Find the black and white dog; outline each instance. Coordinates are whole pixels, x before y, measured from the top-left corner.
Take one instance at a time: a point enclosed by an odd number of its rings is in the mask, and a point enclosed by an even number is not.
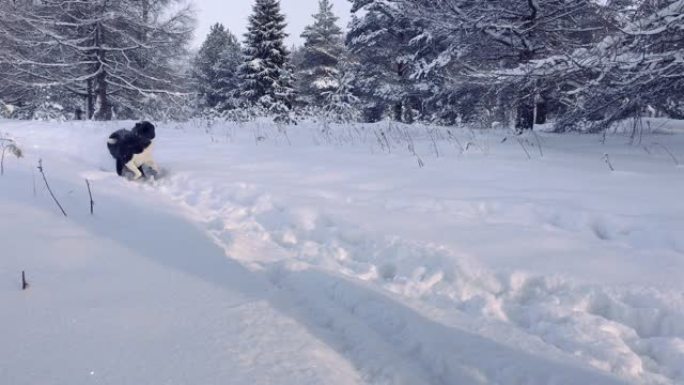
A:
[[[121,129],[116,131],[110,135],[107,144],[110,153],[116,161],[116,170],[118,175],[138,179],[142,177],[159,176],[159,169],[152,157],[152,141],[155,137],[155,126],[149,122],[143,121],[136,124],[132,130]]]

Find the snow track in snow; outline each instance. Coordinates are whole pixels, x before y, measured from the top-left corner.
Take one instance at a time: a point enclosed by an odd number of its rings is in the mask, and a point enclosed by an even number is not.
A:
[[[684,300],[675,293],[670,294],[651,289],[614,289],[598,286],[580,285],[558,277],[534,277],[523,273],[495,274],[476,264],[473,259],[442,246],[415,242],[368,233],[314,209],[278,204],[277,199],[246,183],[227,183],[178,175],[158,183],[157,188],[182,205],[194,217],[204,222],[207,230],[228,255],[253,268],[264,270],[295,304],[299,318],[332,338],[371,383],[406,384],[421,383],[440,384],[461,383],[542,384],[575,382],[583,363],[630,380],[656,384],[681,383],[684,379],[681,344],[684,339]],[[412,306],[428,309],[441,321],[429,319],[412,310]],[[608,377],[598,380],[587,370],[588,383],[618,383]],[[543,355],[527,357],[515,347],[522,345]],[[450,320],[457,319],[456,326],[448,327]]]

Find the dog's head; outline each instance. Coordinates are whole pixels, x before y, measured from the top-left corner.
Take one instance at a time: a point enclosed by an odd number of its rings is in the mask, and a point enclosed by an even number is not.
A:
[[[143,121],[136,124],[134,128],[133,128],[132,132],[146,139],[151,140],[155,138],[155,126],[151,123],[147,121]]]

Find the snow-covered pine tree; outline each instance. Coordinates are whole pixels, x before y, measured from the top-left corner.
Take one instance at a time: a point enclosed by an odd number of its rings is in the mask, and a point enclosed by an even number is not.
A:
[[[302,55],[302,60],[297,69],[297,90],[301,101],[307,105],[322,106],[324,101],[323,94],[335,94],[339,86],[340,72],[338,66],[340,59],[345,53],[345,47],[342,39],[343,33],[340,27],[336,24],[339,18],[334,15],[332,3],[328,0],[319,0],[319,11],[313,15],[314,23],[306,27],[301,37],[305,39]]]
[[[202,45],[193,62],[193,75],[195,79],[198,93],[200,97],[200,103],[202,107],[223,109],[230,107],[231,101],[239,85],[238,75],[237,71],[242,61],[241,47],[236,37],[221,24],[217,23],[211,27],[210,31]]]
[[[410,76],[416,63],[409,47],[411,40],[420,33],[406,16],[403,3],[398,1],[372,0],[353,0],[352,12],[356,14],[352,19],[346,42],[352,54],[356,55],[360,64],[355,81],[359,96],[363,101],[364,121],[379,121],[389,109],[392,119],[399,121],[412,120],[412,112],[417,103],[415,84]]]
[[[292,81],[292,73],[287,69],[288,57],[288,51],[284,44],[284,40],[287,35],[284,31],[286,25],[284,16],[281,12],[279,0],[256,0],[253,8],[253,12],[249,19],[248,31],[245,35],[244,50],[244,61],[239,70],[241,79],[240,92],[240,99],[249,106],[260,108],[271,113],[284,114],[292,108],[292,96],[294,92]]]
[[[177,59],[183,57],[192,32],[193,17],[189,7],[173,11],[174,1],[162,0],[118,0],[96,1],[43,0],[39,1],[17,0],[3,9],[3,16],[0,20],[0,35],[9,47],[9,55],[2,57],[1,76],[12,77],[14,84],[26,89],[57,89],[56,94],[67,93],[75,95],[83,100],[87,117],[103,120],[111,119],[115,108],[119,117],[135,117],[142,109],[147,100],[165,97],[174,98],[186,91],[183,87],[186,83],[177,73]]]
[[[353,62],[348,58],[344,58],[338,65],[338,70],[336,76],[337,88],[324,91],[322,95],[324,104],[323,108],[328,121],[339,123],[345,123],[356,122],[360,120],[360,100],[355,94],[355,75],[357,72],[358,63]]]
[[[296,82],[295,70],[288,61],[285,65],[281,73],[281,77],[275,90],[274,94],[275,98],[275,102],[269,105],[269,113],[273,116],[276,123],[291,124],[296,124],[295,112],[293,108],[296,97],[294,86]]]

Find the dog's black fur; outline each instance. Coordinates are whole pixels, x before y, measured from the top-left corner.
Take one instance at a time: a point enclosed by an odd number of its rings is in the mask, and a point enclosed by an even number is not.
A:
[[[155,138],[155,126],[151,123],[147,121],[137,122],[132,131],[132,132],[138,135],[151,141]]]
[[[155,137],[155,127],[151,122],[143,121],[136,124],[132,130],[122,129],[116,131],[110,135],[107,144],[109,152],[116,161],[116,171],[119,176],[124,176],[125,165],[132,160],[136,154],[140,154],[144,151],[151,145],[152,141]],[[145,175],[144,167],[139,167],[140,172]]]

